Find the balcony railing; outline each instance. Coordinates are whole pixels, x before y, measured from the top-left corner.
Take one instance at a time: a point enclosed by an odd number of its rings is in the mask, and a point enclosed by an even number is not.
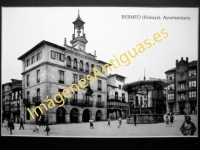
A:
[[[171,82],[170,83],[174,82],[174,79],[168,79],[167,82]]]
[[[126,109],[128,107],[128,103],[124,102],[108,101],[108,108],[112,108],[121,109]]]
[[[167,101],[168,103],[176,101],[173,99],[167,99]]]
[[[23,99],[23,104],[27,104],[30,103],[30,98],[27,98]]]
[[[104,102],[96,102],[96,107],[101,108],[105,107],[104,106]]]
[[[64,84],[64,81],[62,80],[58,80],[58,83]]]
[[[93,101],[87,101],[79,99],[72,99],[71,97],[70,104],[70,105],[84,107],[92,107],[93,105]]]
[[[19,107],[11,107],[11,110],[12,112],[19,111]]]
[[[198,99],[195,97],[189,97],[189,101],[196,101]]]
[[[56,100],[61,102],[57,103],[58,102],[54,102],[59,105],[63,103],[64,102],[62,102],[60,97],[57,97]],[[67,105],[69,100],[68,98],[63,97],[63,98],[65,102],[65,104],[63,105]]]
[[[42,102],[41,101],[41,96],[35,96],[37,97],[32,97],[33,104],[34,103]]]
[[[67,67],[71,67],[71,64],[67,64]]]
[[[188,79],[196,79],[196,76],[189,76]]]
[[[83,71],[83,68],[79,68],[80,71]]]
[[[178,102],[179,101],[182,101],[180,102],[185,101],[187,100],[184,98],[179,98]]]

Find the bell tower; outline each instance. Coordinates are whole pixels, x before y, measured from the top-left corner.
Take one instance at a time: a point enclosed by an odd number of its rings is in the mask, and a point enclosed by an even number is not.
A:
[[[86,48],[86,45],[88,41],[86,40],[86,36],[84,32],[84,27],[85,21],[84,23],[80,17],[79,11],[78,10],[78,15],[75,21],[73,22],[74,26],[74,34],[72,34],[72,40],[69,42],[73,45],[71,46],[79,50],[81,50],[85,52]]]

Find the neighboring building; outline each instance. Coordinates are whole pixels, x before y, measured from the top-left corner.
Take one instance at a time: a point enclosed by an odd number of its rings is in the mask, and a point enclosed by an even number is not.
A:
[[[125,78],[127,78],[118,74],[114,74],[112,75],[110,74],[107,79],[108,92],[107,103],[107,114],[108,118],[109,116],[113,118],[111,119],[118,119],[119,117],[126,118],[126,112],[128,108],[128,95],[127,91],[125,91],[124,92],[123,87],[125,83]]]
[[[2,85],[2,116],[2,120],[7,119],[11,119],[12,117],[15,123],[19,123],[20,115],[22,111],[22,94],[21,96],[22,90],[22,80],[12,79],[10,80],[13,82],[9,82]]]
[[[41,103],[47,105],[46,100],[47,94],[49,98],[54,99],[54,95],[58,93],[63,91],[63,89],[67,88],[73,84],[78,84],[79,79],[86,78],[86,75],[90,74],[91,79],[94,75],[92,68],[97,68],[102,72],[101,66],[107,63],[96,59],[96,54],[94,55],[86,52],[86,45],[88,41],[86,40],[86,36],[84,32],[84,23],[81,19],[79,13],[77,19],[73,22],[74,26],[74,33],[70,42],[73,46],[68,46],[65,38],[65,42],[63,47],[47,41],[42,41],[17,59],[22,60],[23,69],[22,73],[23,77],[24,101],[25,113],[25,117],[26,123],[35,123],[36,119],[32,119],[32,118],[26,108],[30,108],[31,111],[35,106],[39,106]],[[93,91],[93,97],[85,96],[87,88],[82,88],[81,87],[79,91],[76,86],[72,86],[76,94],[72,94],[71,98],[65,98],[65,105],[59,108],[59,104],[52,108],[47,111],[42,106],[43,114],[49,118],[49,122],[53,124],[56,123],[84,122],[88,122],[90,118],[98,121],[102,120],[106,120],[107,108],[106,98],[107,96],[107,75],[103,76],[105,77],[98,76],[98,80],[93,83],[90,86]],[[42,115],[38,108],[37,111],[38,115]],[[86,82],[89,83],[89,80]]]
[[[184,61],[182,56],[180,61],[176,60],[176,67],[165,72],[167,80],[168,81],[169,85],[167,89],[167,112],[172,112],[175,114],[184,114],[184,110],[187,113],[193,114],[193,113],[197,114],[197,61],[188,62],[188,57],[186,57],[186,61],[185,59]]]

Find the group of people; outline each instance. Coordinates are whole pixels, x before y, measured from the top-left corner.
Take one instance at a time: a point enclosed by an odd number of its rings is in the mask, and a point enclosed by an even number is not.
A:
[[[168,126],[172,126],[174,119],[173,115],[171,114],[173,113],[168,113],[166,116],[166,125]]]
[[[7,128],[7,132],[8,131],[10,130],[10,134],[12,134],[12,131],[15,129],[14,122],[13,118],[7,120],[6,118],[3,123],[5,125],[3,126]],[[20,122],[20,126],[19,130],[21,130],[22,127],[24,131],[23,121],[21,117]]]
[[[44,126],[44,131],[48,132],[47,133],[48,136],[49,134],[50,129],[49,124],[47,119],[45,119],[45,123],[43,124]],[[41,116],[36,122],[35,129],[32,131],[38,133],[39,131],[39,127],[41,126],[40,122],[41,120]]]

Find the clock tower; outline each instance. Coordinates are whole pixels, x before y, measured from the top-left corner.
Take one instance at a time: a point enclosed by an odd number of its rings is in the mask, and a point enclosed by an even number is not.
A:
[[[74,27],[74,34],[72,34],[72,40],[69,42],[73,45],[71,46],[79,50],[81,50],[85,52],[87,42],[89,41],[86,40],[86,36],[84,32],[84,27],[85,21],[84,23],[80,17],[79,10],[78,12],[78,16],[74,22],[73,21]]]

